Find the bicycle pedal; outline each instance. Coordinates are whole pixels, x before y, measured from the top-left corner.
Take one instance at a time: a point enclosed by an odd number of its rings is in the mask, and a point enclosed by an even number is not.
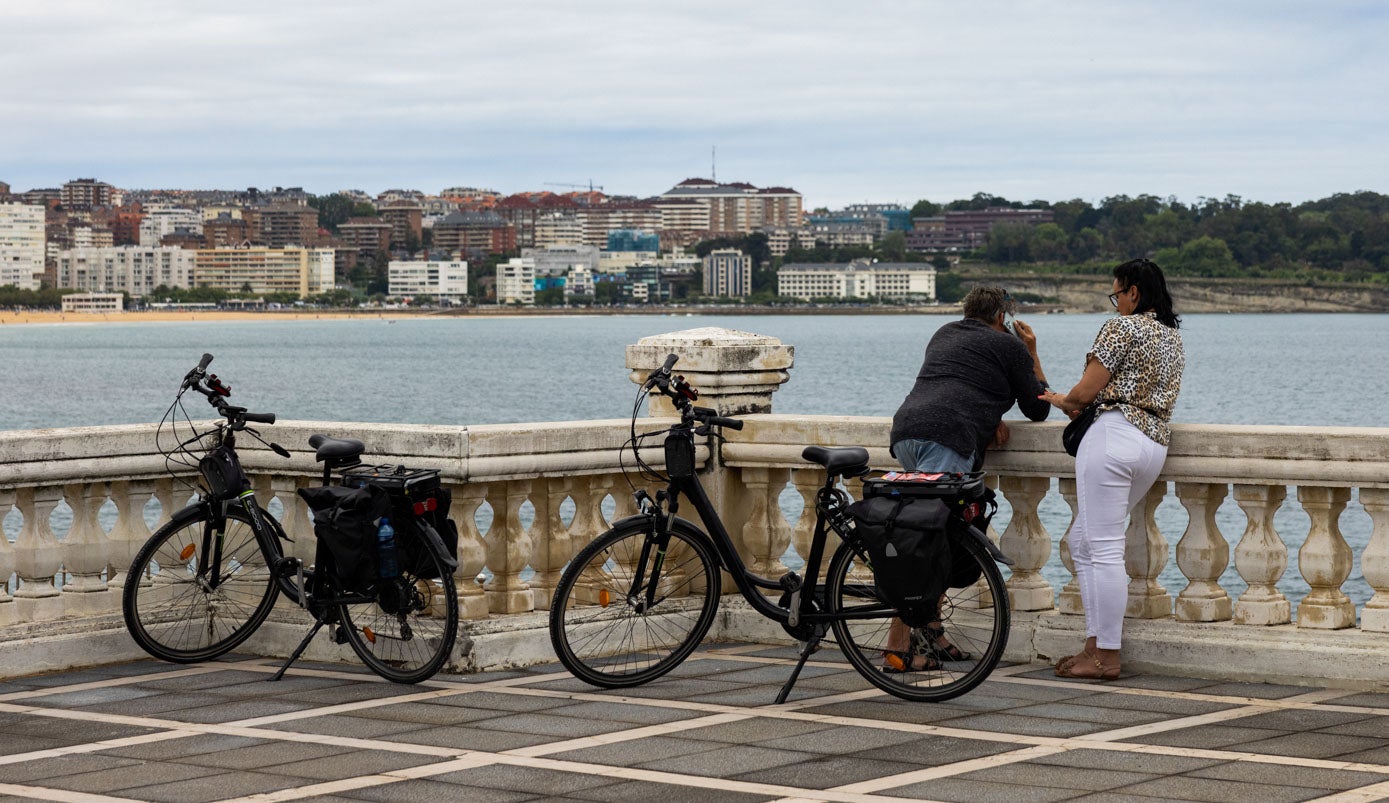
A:
[[[345,628],[340,625],[333,627],[333,632],[332,641],[336,644],[342,645],[349,643],[345,632]]]

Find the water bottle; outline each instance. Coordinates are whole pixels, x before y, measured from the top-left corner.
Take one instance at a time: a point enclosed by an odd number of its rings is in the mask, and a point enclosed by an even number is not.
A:
[[[395,538],[395,532],[388,518],[382,517],[378,529],[377,551],[378,555],[378,573],[381,578],[389,579],[398,576],[399,571]]]

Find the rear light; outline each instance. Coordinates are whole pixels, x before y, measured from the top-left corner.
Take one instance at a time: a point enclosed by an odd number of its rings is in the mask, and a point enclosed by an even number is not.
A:
[[[436,498],[429,498],[413,504],[413,508],[414,514],[418,516],[426,512],[432,512],[438,509],[438,503]]]

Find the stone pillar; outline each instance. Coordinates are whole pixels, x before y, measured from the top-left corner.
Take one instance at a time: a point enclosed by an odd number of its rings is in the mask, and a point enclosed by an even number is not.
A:
[[[536,516],[532,531],[533,551],[531,563],[535,573],[530,582],[536,610],[549,610],[561,571],[568,562],[573,553],[570,528],[565,526],[561,514],[562,503],[572,494],[576,484],[587,485],[586,478],[576,477],[539,479],[544,491],[535,495]]]
[[[494,519],[485,539],[487,547],[487,565],[494,577],[485,586],[490,610],[497,613],[517,613],[528,612],[534,608],[530,585],[519,578],[531,559],[533,544],[530,534],[520,520],[520,508],[526,502],[531,490],[532,480],[515,480],[504,483],[505,497],[493,501]]]
[[[1359,494],[1360,501],[1373,521],[1372,535],[1361,557],[1362,572],[1367,582],[1375,591],[1374,595],[1364,606],[1361,613],[1361,630],[1377,632],[1389,632],[1389,489],[1377,488],[1361,488]],[[0,500],[0,515],[5,508]]]
[[[779,507],[779,498],[789,479],[789,469],[770,469],[748,468],[741,471],[748,493],[750,514],[742,530],[743,558],[752,572],[764,577],[777,578],[789,571],[780,559],[791,543],[791,530]]]
[[[1159,584],[1158,579],[1168,560],[1168,544],[1155,523],[1155,511],[1167,494],[1166,481],[1157,481],[1132,513],[1126,533],[1126,548],[1125,561],[1130,580],[1126,617],[1147,619],[1164,618],[1172,614],[1172,600],[1168,591]]]
[[[57,618],[61,613],[60,593],[54,584],[55,575],[62,565],[62,547],[51,528],[50,516],[62,498],[62,489],[58,487],[20,488],[16,495],[16,504],[23,517],[23,525],[15,543],[15,571],[20,583],[13,595],[21,622]]]
[[[3,529],[3,520],[15,504],[15,492],[11,490],[0,490],[0,625],[9,625],[16,621],[17,615],[9,587],[9,578],[15,569],[15,550]]]
[[[1211,622],[1229,620],[1232,615],[1232,601],[1218,582],[1229,563],[1229,545],[1216,523],[1215,513],[1229,491],[1225,484],[1188,483],[1178,482],[1176,488],[1177,496],[1188,512],[1189,524],[1176,549],[1177,564],[1189,581],[1176,600],[1175,613],[1179,621]]]
[[[643,338],[626,349],[626,364],[633,382],[642,384],[651,371],[661,366],[668,354],[675,353],[680,358],[673,370],[673,374],[683,374],[689,383],[700,392],[699,405],[716,409],[723,415],[771,412],[771,394],[789,379],[788,372],[794,361],[794,348],[773,337],[716,327],[704,327]],[[652,416],[672,416],[674,409],[669,400],[652,395],[649,411]]]
[[[106,501],[105,483],[81,483],[65,486],[64,495],[73,514],[72,525],[63,541],[63,561],[68,577],[62,589],[66,614],[90,614],[103,610],[107,585],[103,573],[107,566],[107,554],[105,534],[100,527],[97,516],[98,508]]]
[[[797,469],[792,472],[792,481],[796,490],[804,501],[803,511],[793,530],[792,541],[797,553],[804,559],[808,559],[812,543],[816,517],[816,501],[817,495],[825,480],[824,472],[817,467],[813,469]],[[826,554],[822,557],[821,568],[825,567],[838,539],[832,533],[828,535],[825,550]]]
[[[117,519],[108,538],[110,573],[109,585],[117,590],[123,587],[126,575],[135,555],[151,534],[144,516],[145,505],[154,493],[154,483],[147,481],[112,481],[110,485],[110,496],[117,509]]]
[[[1071,574],[1071,578],[1063,588],[1058,597],[1058,610],[1066,614],[1083,615],[1084,611],[1075,571],[1074,563],[1069,546],[1069,538],[1074,526],[1078,510],[1078,500],[1077,481],[1073,478],[1061,478],[1059,482],[1059,492],[1071,511],[1071,520],[1059,545],[1059,556],[1063,565]]]
[[[1007,585],[1012,608],[1018,611],[1050,611],[1054,609],[1053,588],[1039,573],[1050,556],[1051,541],[1037,514],[1037,506],[1050,488],[1050,479],[1046,477],[1007,477],[1001,479],[1000,490],[1012,507],[1013,515],[1002,536],[1000,546],[1003,552],[1016,561]]]
[[[1234,485],[1234,498],[1246,515],[1247,523],[1245,531],[1235,550],[1235,561],[1238,572],[1249,586],[1234,605],[1233,620],[1236,624],[1255,625],[1281,625],[1291,621],[1291,603],[1276,587],[1287,567],[1287,548],[1273,527],[1274,515],[1286,497],[1286,487],[1279,485],[1241,485]]]
[[[487,498],[488,485],[476,483],[468,483],[460,486],[449,486],[454,498],[449,515],[459,530],[458,554],[458,566],[454,574],[461,618],[467,619],[486,619],[488,615],[488,599],[477,579],[487,562],[487,546],[476,523],[476,514]]]
[[[1301,628],[1336,629],[1354,627],[1356,618],[1354,605],[1340,589],[1352,569],[1353,556],[1339,529],[1338,520],[1350,497],[1350,488],[1302,486],[1298,490],[1298,498],[1311,520],[1310,532],[1298,555],[1301,574],[1311,589],[1298,608],[1297,625]]]

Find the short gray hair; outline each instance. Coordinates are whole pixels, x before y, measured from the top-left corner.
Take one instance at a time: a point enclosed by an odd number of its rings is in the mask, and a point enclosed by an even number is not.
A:
[[[989,286],[976,286],[968,293],[963,302],[963,312],[966,318],[973,318],[993,325],[1000,313],[1012,313],[1015,309],[1015,303],[1004,288]]]

